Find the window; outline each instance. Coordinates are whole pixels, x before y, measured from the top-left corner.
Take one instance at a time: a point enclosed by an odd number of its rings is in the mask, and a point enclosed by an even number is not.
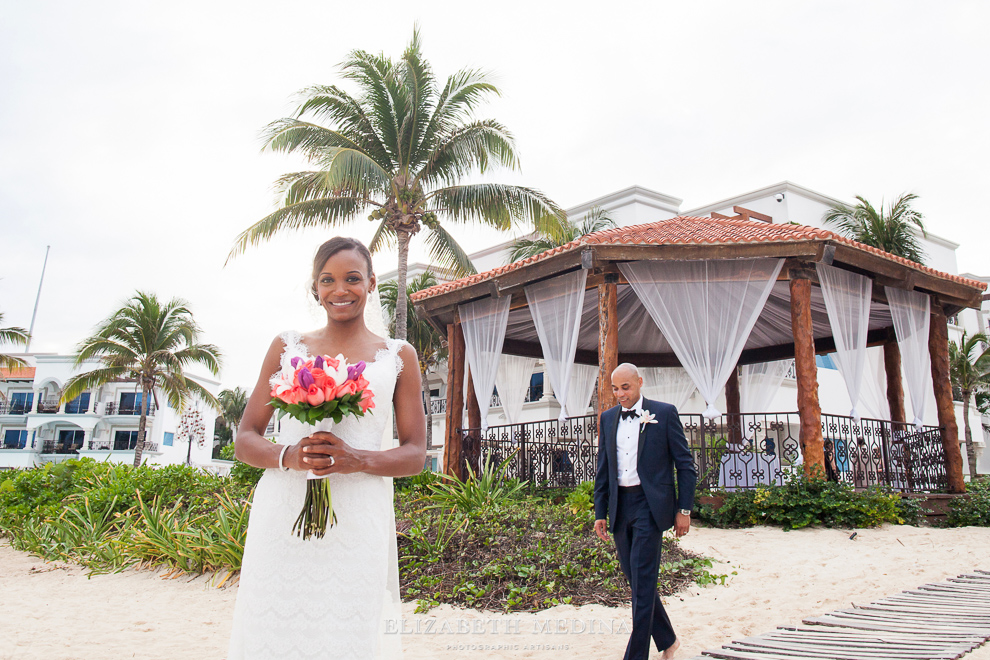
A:
[[[90,392],[85,392],[66,404],[65,412],[71,414],[88,413],[90,401]]]
[[[5,431],[3,439],[3,448],[8,449],[24,449],[26,446],[28,434],[28,430],[19,430],[9,429]]]
[[[824,355],[816,355],[816,364],[819,368],[837,370],[833,357],[829,353]]]
[[[435,388],[437,389],[430,389],[429,394],[430,398],[439,398],[440,394],[440,392],[439,388]]]
[[[543,397],[544,387],[544,372],[538,372],[531,375],[530,385],[527,394],[526,401],[538,401]]]
[[[130,450],[136,447],[138,436],[138,431],[135,430],[131,431],[116,431],[114,437],[114,450]]]
[[[33,392],[13,392],[10,396],[10,414],[25,414],[31,411],[33,403]]]
[[[84,431],[80,430],[60,430],[56,447],[56,453],[74,453],[83,448],[84,436]]]
[[[163,445],[166,446],[173,446],[174,438],[174,432],[164,432]]]
[[[141,407],[142,393],[139,392],[135,393],[122,393],[120,396],[120,400],[118,413],[123,415],[140,414]]]

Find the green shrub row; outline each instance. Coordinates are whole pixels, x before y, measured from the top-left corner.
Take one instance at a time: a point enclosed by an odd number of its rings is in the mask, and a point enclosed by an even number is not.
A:
[[[919,524],[923,512],[917,501],[903,498],[897,493],[875,488],[857,492],[849,483],[807,478],[803,475],[794,475],[783,486],[763,486],[749,490],[731,492],[719,491],[714,494],[721,505],[710,504],[699,507],[699,516],[702,521],[715,527],[745,527],[757,525],[781,526],[786,530],[815,526],[853,528],[874,527],[885,523],[902,524]]]

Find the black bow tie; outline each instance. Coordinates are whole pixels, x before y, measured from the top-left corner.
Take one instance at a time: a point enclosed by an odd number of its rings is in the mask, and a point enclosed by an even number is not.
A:
[[[638,417],[638,411],[634,409],[628,409],[630,410],[622,409],[620,413],[621,419],[627,419],[631,418]]]

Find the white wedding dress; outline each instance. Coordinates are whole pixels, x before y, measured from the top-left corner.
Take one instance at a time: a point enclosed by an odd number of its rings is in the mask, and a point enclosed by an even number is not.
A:
[[[292,659],[391,660],[402,656],[397,623],[400,616],[392,479],[363,473],[330,474],[332,501],[338,522],[320,539],[303,540],[291,531],[303,505],[306,489],[306,472],[266,469],[254,494],[236,603],[228,660]],[[403,363],[397,353],[404,342],[387,339],[387,348],[380,350],[364,372],[374,395],[374,407],[362,418],[348,417],[332,427],[333,432],[351,446],[368,451],[392,447],[391,413],[394,388]],[[281,421],[280,444],[292,444],[316,430],[285,415]],[[283,366],[296,356],[310,357],[299,333],[289,331],[281,336],[286,345],[282,357]]]

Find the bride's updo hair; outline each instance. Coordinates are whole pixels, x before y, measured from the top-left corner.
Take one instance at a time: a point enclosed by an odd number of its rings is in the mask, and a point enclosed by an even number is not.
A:
[[[343,237],[334,237],[321,245],[318,249],[314,258],[311,285],[311,292],[315,299],[319,301],[316,281],[322,268],[328,259],[337,253],[346,250],[353,250],[359,253],[367,263],[367,273],[369,277],[373,274],[372,258],[368,249],[365,245],[356,239]]]

